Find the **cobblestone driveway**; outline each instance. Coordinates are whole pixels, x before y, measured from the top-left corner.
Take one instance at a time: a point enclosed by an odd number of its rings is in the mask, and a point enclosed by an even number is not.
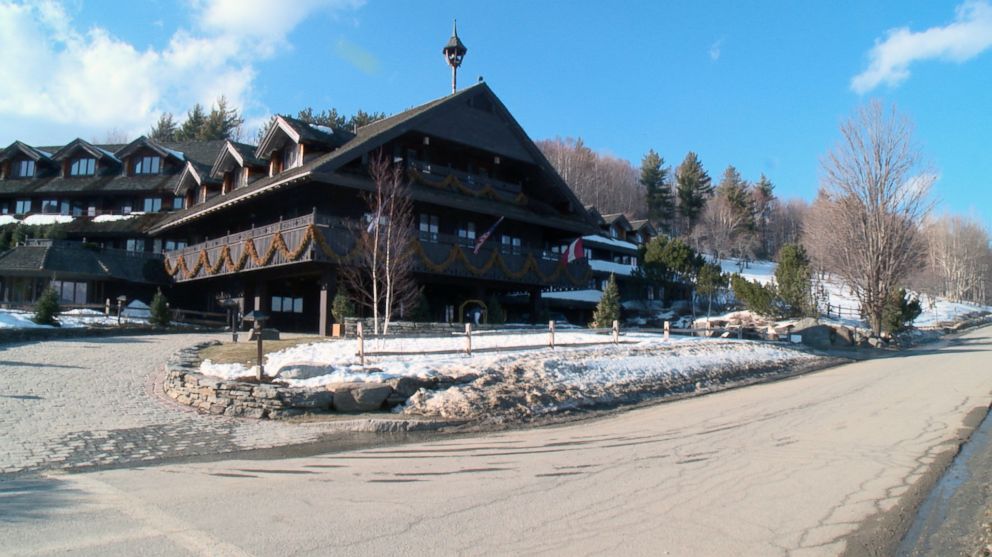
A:
[[[0,474],[148,462],[163,458],[213,454],[302,443],[318,440],[323,433],[318,426],[203,416],[173,404],[152,393],[153,383],[168,356],[182,347],[222,335],[185,334],[173,335],[71,339],[0,347]]]

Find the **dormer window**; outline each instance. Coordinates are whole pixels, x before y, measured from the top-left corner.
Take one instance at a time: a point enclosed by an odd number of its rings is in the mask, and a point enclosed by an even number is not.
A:
[[[15,176],[21,178],[29,178],[35,176],[35,161],[28,159],[26,160],[19,161],[15,168],[16,173]]]
[[[161,162],[161,157],[157,156],[145,156],[141,157],[138,157],[134,164],[134,175],[156,175],[160,173],[162,167]]]
[[[91,176],[95,174],[96,164],[95,158],[80,158],[72,161],[70,168],[70,176]]]
[[[284,171],[292,168],[298,166],[298,146],[294,143],[290,143],[283,149],[282,160],[282,170]]]

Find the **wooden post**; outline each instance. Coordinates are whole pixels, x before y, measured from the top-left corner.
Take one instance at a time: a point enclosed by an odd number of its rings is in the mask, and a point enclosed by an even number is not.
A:
[[[106,298],[104,310],[105,316],[109,317],[111,308],[111,305],[110,298]]]
[[[618,320],[614,320],[612,326],[612,331],[614,345],[619,343],[619,338],[620,326]]]
[[[466,353],[468,357],[472,355],[472,323],[466,323],[465,326],[466,348]]]
[[[743,323],[739,325],[739,327],[738,336],[739,340],[743,340],[743,333],[744,327]]]
[[[358,353],[360,360],[360,364],[363,368],[365,365],[364,336],[363,331],[363,325],[361,321],[356,322],[356,334],[358,342]]]
[[[257,338],[257,364],[258,366],[257,379],[260,385],[261,384],[263,373],[264,375],[263,358],[263,346],[261,322],[256,319],[254,326]]]
[[[549,326],[549,330],[548,345],[552,350],[555,349],[555,336],[556,324],[554,320],[550,320],[548,326]]]
[[[670,337],[670,322],[666,320],[664,323],[664,333],[663,340],[668,341]]]

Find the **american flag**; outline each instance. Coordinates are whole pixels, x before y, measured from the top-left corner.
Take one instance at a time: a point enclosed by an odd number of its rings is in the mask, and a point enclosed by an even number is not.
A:
[[[500,223],[504,220],[505,217],[501,216],[485,233],[478,237],[475,243],[473,253],[477,255],[482,246],[488,239],[492,234]]]

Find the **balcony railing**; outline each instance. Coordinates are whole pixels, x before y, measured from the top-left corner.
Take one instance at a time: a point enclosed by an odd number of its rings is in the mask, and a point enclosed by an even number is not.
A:
[[[181,282],[291,264],[318,262],[345,264],[355,261],[356,241],[354,230],[337,218],[311,214],[211,240],[164,254],[166,270],[177,282]],[[473,240],[444,234],[419,235],[412,245],[415,271],[421,273],[469,277],[542,286],[560,285],[564,286],[585,285],[591,271],[585,259],[566,265],[562,264],[559,254],[520,245],[511,246],[500,244],[495,238],[486,243],[476,255]]]

